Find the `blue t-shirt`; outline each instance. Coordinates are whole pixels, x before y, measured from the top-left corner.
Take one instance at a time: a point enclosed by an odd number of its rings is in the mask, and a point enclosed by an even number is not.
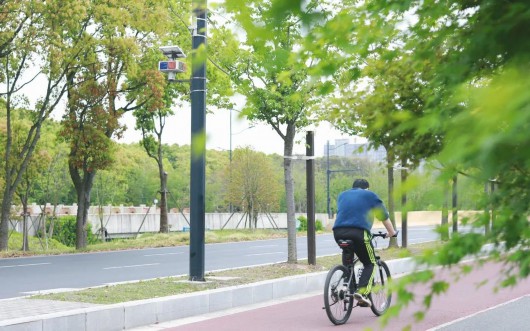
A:
[[[370,231],[373,225],[373,221],[374,215],[382,221],[386,220],[389,216],[388,212],[381,199],[374,192],[367,190],[356,188],[354,188],[343,192],[338,196],[337,207],[338,211],[333,229],[340,228],[347,228],[352,227],[364,229]]]

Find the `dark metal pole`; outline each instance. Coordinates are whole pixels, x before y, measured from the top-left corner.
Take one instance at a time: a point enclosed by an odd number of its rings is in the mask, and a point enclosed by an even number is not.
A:
[[[314,170],[314,131],[308,131],[306,135],[306,155],[308,158],[306,161],[306,174],[307,196],[307,232],[308,254],[308,264],[312,265],[316,265],[316,250],[315,219],[315,193]]]
[[[405,248],[408,246],[408,224],[407,199],[407,195],[404,190],[401,194],[401,215],[402,227],[401,231],[402,239],[402,247]],[[405,162],[403,162],[401,172],[401,180],[402,186],[407,180],[408,173],[407,171]]]
[[[202,46],[206,46],[206,18],[207,0],[194,0],[194,14],[196,15],[197,27],[193,33],[192,42],[192,66],[191,89],[191,158],[190,183],[190,281],[204,281],[205,259],[205,148],[206,134],[205,130],[206,108],[206,56],[197,54]]]
[[[329,139],[327,142],[327,154],[326,152],[327,160],[327,166],[326,170],[327,180],[327,210],[328,218],[331,218],[330,207],[330,173],[329,152],[330,148],[329,147]]]
[[[452,191],[452,215],[453,229],[452,227],[453,234],[458,232],[458,208],[457,201],[458,203],[457,184],[457,179],[458,175],[453,176]]]
[[[232,107],[230,110],[230,128],[229,147],[229,168],[230,166],[229,175],[229,180],[231,185],[232,179]],[[229,204],[229,212],[232,213],[233,211],[233,207],[231,201]]]

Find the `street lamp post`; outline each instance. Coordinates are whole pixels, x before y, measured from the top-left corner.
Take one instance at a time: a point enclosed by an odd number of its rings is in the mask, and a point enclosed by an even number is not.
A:
[[[191,93],[191,158],[190,181],[190,271],[189,279],[192,281],[204,281],[205,265],[205,151],[206,147],[205,140],[206,98],[206,64],[205,57],[198,54],[197,53],[201,47],[206,45],[206,12],[207,0],[195,1],[196,5],[194,12],[196,16],[197,26],[193,32],[192,43],[192,62]]]
[[[231,185],[232,177],[232,108],[230,108],[230,123],[229,130],[230,128],[229,145],[229,168],[230,166],[229,173],[229,177],[230,183]],[[232,202],[230,202],[229,205],[229,211],[231,215],[233,211],[233,209]]]
[[[314,131],[308,131],[306,135],[306,154],[307,158],[306,163],[307,208],[307,234],[308,256],[308,264],[312,265],[316,265],[316,249],[315,226],[315,193],[314,170]]]
[[[327,210],[328,218],[331,218],[330,207],[330,172],[329,153],[330,150],[329,145],[329,139],[327,142],[327,150],[326,154],[327,158],[327,165],[326,169],[327,179]]]
[[[174,59],[187,57],[178,46],[165,46],[159,48],[169,60],[159,62],[159,70],[168,73],[169,82],[191,82],[190,92],[191,110],[191,150],[190,189],[190,269],[189,276],[191,281],[204,281],[205,251],[205,158],[206,142],[205,138],[206,102],[206,62],[205,57],[197,54],[200,48],[206,45],[206,20],[207,0],[194,0],[194,12],[197,23],[192,36],[192,71],[190,80],[175,80],[175,74],[186,70],[185,64]]]

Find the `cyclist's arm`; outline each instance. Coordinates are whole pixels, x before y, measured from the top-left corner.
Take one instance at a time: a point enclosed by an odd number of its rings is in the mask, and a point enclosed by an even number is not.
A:
[[[383,225],[384,225],[387,231],[387,237],[393,237],[396,233],[392,224],[390,220],[390,219],[387,218],[384,222],[383,220]]]

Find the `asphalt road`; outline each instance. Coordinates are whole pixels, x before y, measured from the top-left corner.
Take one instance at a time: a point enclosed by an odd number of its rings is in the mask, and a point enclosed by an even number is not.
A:
[[[464,275],[448,270],[438,270],[437,280],[448,280],[451,284],[449,290],[440,296],[434,297],[431,307],[422,321],[415,321],[414,313],[420,309],[422,300],[427,291],[428,285],[417,285],[411,288],[416,297],[411,304],[400,313],[398,317],[392,318],[386,327],[381,327],[380,320],[368,308],[355,308],[346,324],[335,327],[328,319],[323,306],[323,294],[242,311],[225,312],[223,316],[202,316],[174,322],[172,326],[166,325],[166,331],[240,330],[242,326],[252,327],[252,331],[339,330],[402,330],[409,325],[411,331],[437,330],[444,331],[469,331],[530,330],[530,279],[522,280],[513,288],[497,288],[501,265],[490,262],[481,267],[475,267],[471,273]],[[459,278],[454,278],[458,274]]]
[[[0,259],[0,299],[19,297],[38,292],[62,289],[77,289],[114,283],[189,274],[189,246],[184,246],[110,252],[92,253]],[[219,244],[207,244],[205,250],[205,271],[225,269],[287,261],[287,238],[281,239]],[[317,235],[316,250],[318,256],[336,254],[340,252],[331,234]],[[409,232],[409,244],[430,241],[436,238],[432,227],[410,227]],[[298,258],[307,258],[307,237],[299,237],[297,241]],[[380,247],[386,247],[387,241],[379,238]]]

